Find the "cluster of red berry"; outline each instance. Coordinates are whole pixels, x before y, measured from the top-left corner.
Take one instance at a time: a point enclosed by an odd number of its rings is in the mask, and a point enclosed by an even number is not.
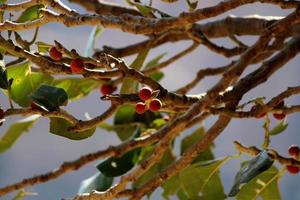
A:
[[[278,120],[281,120],[285,118],[287,116],[283,113],[273,113],[273,117]],[[284,101],[282,101],[278,103],[274,108],[276,109],[280,109],[284,107]],[[258,109],[259,105],[255,105],[251,108],[251,112],[255,112]],[[256,116],[257,119],[264,117],[266,114],[266,113],[262,113]]]
[[[288,152],[294,159],[299,160],[300,149],[299,146],[295,145],[291,145],[288,150]],[[299,168],[298,166],[288,165],[287,168],[288,172],[292,174],[297,174],[299,172]]]
[[[79,59],[73,59],[70,64],[71,69],[72,73],[79,74],[83,72],[84,72],[84,67],[85,67],[83,62]],[[49,54],[52,59],[56,61],[60,61],[62,58],[62,54],[56,47],[52,47],[49,52]]]
[[[149,109],[150,111],[155,112],[159,111],[162,106],[162,102],[157,98],[153,98],[153,92],[151,88],[147,87],[142,87],[139,92],[139,95],[140,99],[144,102],[140,102],[136,103],[135,108],[135,109],[138,114],[142,114],[147,110]]]

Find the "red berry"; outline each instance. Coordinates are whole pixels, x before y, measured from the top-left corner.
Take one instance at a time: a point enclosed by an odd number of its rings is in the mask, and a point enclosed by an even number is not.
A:
[[[75,59],[71,61],[71,65],[70,63],[72,73],[76,73],[79,74],[83,72],[84,70],[84,63],[79,59]]]
[[[289,173],[293,174],[297,174],[299,171],[299,167],[295,166],[287,166],[287,169]]]
[[[0,119],[3,119],[4,117],[4,112],[2,108],[0,108]]]
[[[285,118],[287,116],[285,114],[281,113],[273,113],[273,117],[278,120],[281,120]]]
[[[149,109],[153,112],[160,111],[158,110],[162,107],[162,103],[159,99],[155,98],[153,99],[152,99],[149,105]]]
[[[113,93],[117,88],[110,84],[103,84],[100,89],[100,92],[104,95],[108,95]]]
[[[256,116],[254,116],[258,119],[263,117],[267,114],[266,113],[262,113]],[[259,106],[255,105],[251,108],[251,112],[255,112],[258,108],[258,107]]]
[[[62,53],[59,51],[58,51],[56,47],[52,47],[49,52],[50,57],[54,60],[58,61],[62,59]]]
[[[139,96],[141,100],[145,101],[151,98],[152,93],[152,89],[148,87],[145,87],[141,88],[139,92]]]
[[[300,148],[296,145],[291,145],[288,149],[288,153],[292,156],[298,157],[296,156],[298,156],[300,152]]]
[[[136,102],[135,109],[138,114],[143,114],[147,109],[147,108],[146,104],[142,102],[138,102],[137,104]]]

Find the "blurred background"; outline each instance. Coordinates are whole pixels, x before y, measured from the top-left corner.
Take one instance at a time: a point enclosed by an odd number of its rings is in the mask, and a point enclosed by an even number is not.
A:
[[[15,144],[12,148],[0,155],[0,187],[17,182],[25,178],[53,170],[65,161],[71,161],[85,154],[107,148],[110,145],[115,145],[121,143],[115,134],[98,129],[91,138],[80,141],[74,141],[49,133],[49,119],[41,118],[28,133],[24,134]],[[229,63],[228,59],[210,52],[204,47],[200,46],[197,50],[163,70],[166,75],[162,81],[162,85],[171,91],[189,82],[200,68],[217,67]],[[255,145],[259,146],[263,143],[264,131],[262,127],[264,120],[252,119],[239,120],[234,118],[221,136],[216,139],[214,149],[215,157],[230,155],[237,153],[232,142],[237,139],[248,146]],[[26,200],[51,200],[71,197],[75,195],[82,180],[97,172],[94,166],[98,161],[79,170],[66,174],[55,180],[32,187],[26,188],[26,191],[35,192],[39,195],[25,197]],[[251,91],[243,98],[243,102],[259,96],[265,96],[268,100],[290,86],[300,86],[299,69],[300,57],[298,56],[272,76],[270,80]],[[86,26],[67,28],[60,24],[52,23],[42,27],[37,40],[52,44],[57,40],[71,50],[73,48],[82,54],[90,33],[93,27]],[[93,117],[103,112],[110,104],[100,101],[101,94],[97,89],[85,98],[71,102],[65,109],[78,118],[85,119],[84,114],[88,113]],[[272,138],[271,147],[277,150],[281,155],[288,156],[287,149],[292,144],[300,144],[300,114],[294,114],[287,116],[289,125],[285,132]],[[124,33],[118,30],[106,30],[102,33],[95,46],[100,49],[103,45],[118,47],[125,46],[146,39],[142,36]],[[292,10],[281,10],[275,6],[264,4],[251,4],[228,12],[218,18],[229,15],[243,16],[256,14],[264,16],[285,16]],[[300,176],[286,173],[280,180],[280,186],[283,199],[293,200],[300,199],[300,192],[299,188]],[[235,174],[240,169],[240,161],[250,158],[245,155],[238,159],[233,159],[220,170],[225,192],[227,193],[232,185]],[[152,50],[148,56],[148,60],[164,52],[168,52],[167,58],[189,46],[191,42],[179,42],[172,44],[168,44]],[[153,6],[175,16],[188,9],[184,0],[180,0],[176,3],[169,4],[158,1],[153,1]],[[204,92],[216,82],[219,78],[207,78],[189,93],[195,94]],[[0,138],[10,125],[23,117],[10,117],[0,128]],[[219,2],[214,0],[200,0],[198,8],[214,5]],[[1,106],[5,109],[9,108],[6,96],[0,91]],[[62,2],[82,13],[87,12],[76,5],[64,0]],[[300,96],[291,98],[286,101],[288,105],[299,104]],[[226,46],[233,46],[232,42],[226,39],[212,40]],[[252,44],[257,37],[242,37],[243,43]],[[22,35],[26,39],[30,39],[34,31],[22,31]],[[151,199],[162,199],[159,189],[151,197]],[[204,122],[208,129],[216,118],[213,117]],[[245,74],[257,68],[258,64],[249,67]],[[13,193],[2,198],[4,200],[12,199]],[[123,0],[111,0],[111,2],[123,4]],[[125,59],[129,65],[134,57],[130,57]],[[277,124],[271,116],[271,125]],[[217,18],[211,18],[206,21],[211,21]],[[7,1],[13,3],[22,1]],[[187,131],[183,136],[191,132]]]

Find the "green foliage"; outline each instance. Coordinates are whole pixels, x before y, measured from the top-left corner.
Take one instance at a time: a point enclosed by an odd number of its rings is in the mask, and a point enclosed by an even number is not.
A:
[[[137,150],[133,150],[126,153],[123,156],[119,157],[112,157],[97,165],[98,170],[104,175],[108,177],[116,177],[122,175],[131,169],[132,169],[135,164],[134,161],[135,156],[139,155],[140,149],[135,149]]]
[[[92,79],[71,78],[64,78],[62,79],[58,79],[53,81],[52,85],[56,87],[61,88],[65,90],[68,96],[69,100],[74,100],[79,99],[89,94],[91,91],[99,86],[99,81]]]
[[[45,43],[46,42],[39,42],[41,41],[35,43],[37,46],[39,54],[40,53],[45,53],[49,52],[50,49],[53,45]]]
[[[41,85],[39,88],[30,95],[31,99],[37,104],[43,108],[48,111],[54,111],[59,109],[59,107],[67,103],[68,101],[68,96],[64,89],[48,85]]]
[[[28,21],[32,21],[41,17],[39,10],[45,6],[43,5],[34,5],[34,6],[27,8],[20,16],[17,20],[18,23],[23,23]]]
[[[68,138],[72,140],[82,140],[92,136],[96,129],[97,128],[92,128],[88,130],[80,132],[73,132],[68,130],[68,129],[72,124],[66,120],[61,118],[53,117],[51,117],[50,120],[50,132],[56,135],[57,135]]]
[[[0,140],[0,153],[2,153],[6,151],[11,148],[18,138],[24,133],[28,131],[30,127],[32,127],[34,123],[40,116],[38,115],[32,115],[32,116],[22,119],[11,125],[5,133]]]
[[[219,170],[222,165],[229,160],[230,156],[225,158],[215,160],[199,162],[193,164],[183,170],[177,175],[169,179],[164,183],[163,187],[164,189],[163,196],[168,199],[168,196],[171,196],[177,194],[178,199],[182,200],[183,199],[225,199],[226,195],[224,194],[223,187],[219,179]]]
[[[283,120],[282,120],[275,126],[270,130],[270,135],[272,136],[277,135],[285,131],[288,126],[288,124],[286,120],[287,119]]]
[[[257,156],[246,162],[242,165],[240,170],[239,171],[236,175],[234,181],[234,183],[229,193],[229,196],[232,197],[237,195],[244,184],[246,184],[251,181],[251,180],[271,167],[274,161],[273,160],[268,154],[265,150],[260,152]]]
[[[113,178],[111,177],[107,177],[100,173],[97,173],[92,176],[82,181],[80,184],[78,192],[80,194],[85,193],[89,193],[95,190],[98,191],[104,191],[108,189],[112,184],[113,182]]]
[[[19,105],[23,107],[29,106],[31,101],[29,97],[30,94],[38,88],[41,84],[46,83],[44,84],[50,83],[53,79],[52,77],[46,74],[37,72],[32,72],[30,68],[30,62],[26,62],[24,63],[9,67],[7,70],[7,73],[8,79],[13,79],[13,82],[11,86],[11,96],[14,101]]]
[[[172,152],[171,149],[167,149],[162,158],[160,162],[157,163],[153,166],[144,174],[132,185],[135,187],[139,187],[141,186],[153,178],[159,172],[164,169],[168,166],[175,161],[176,158]],[[153,150],[153,147],[151,146],[147,146],[149,147],[145,147],[142,149],[141,158],[139,158],[143,160],[145,159],[150,155]]]
[[[281,196],[279,191],[278,182],[279,176],[278,169],[274,166],[273,166],[255,178],[250,181],[249,183],[242,187],[242,188],[236,197],[237,199],[238,200],[251,200],[256,199],[260,197],[264,200],[269,200],[273,199],[276,200],[280,200]]]

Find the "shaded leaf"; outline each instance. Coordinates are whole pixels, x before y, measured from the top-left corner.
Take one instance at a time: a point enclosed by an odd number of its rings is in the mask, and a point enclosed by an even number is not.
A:
[[[59,107],[66,103],[68,100],[68,96],[64,89],[48,85],[41,85],[39,88],[30,95],[31,98],[34,102],[48,111],[54,111],[59,109]]]
[[[159,81],[164,77],[164,73],[160,71],[152,73],[151,72],[150,76],[152,79],[158,82]]]
[[[34,6],[27,8],[20,16],[17,20],[18,23],[23,23],[28,21],[32,21],[41,17],[39,10],[45,6],[43,5],[34,5]]]
[[[89,79],[73,78],[66,78],[62,79],[58,79],[53,81],[52,85],[56,87],[64,89],[68,95],[69,100],[75,100],[83,97],[89,94],[91,91],[99,86],[99,81],[97,81],[93,79]]]
[[[96,38],[98,38],[102,32],[102,28],[99,26],[95,26],[92,30],[88,39],[86,47],[84,51],[84,56],[89,57],[91,57],[93,55],[94,51],[95,42]]]
[[[11,96],[14,101],[19,105],[23,107],[29,106],[31,101],[30,97],[28,96],[42,84],[45,83],[49,83],[54,79],[49,75],[45,74],[36,72],[31,72],[30,65],[28,62],[20,64],[16,65],[15,65],[8,68],[7,71],[8,79],[12,79],[14,80],[11,86]]]
[[[286,130],[287,126],[288,128],[288,124],[286,120],[287,119],[280,121],[277,125],[270,130],[270,135],[277,135],[281,133]]]
[[[242,167],[235,177],[234,184],[231,189],[228,196],[232,197],[238,194],[238,193],[244,184],[246,184],[250,181],[255,177],[265,171],[271,167],[274,161],[271,157],[269,157],[268,153],[264,150],[255,157],[245,164]]]
[[[92,136],[96,129],[97,128],[92,128],[88,130],[80,132],[74,132],[68,131],[68,129],[72,124],[66,120],[62,118],[51,117],[50,120],[50,132],[56,135],[57,135],[68,138],[72,140],[80,140],[85,139]]]
[[[95,190],[98,191],[104,191],[108,189],[112,184],[113,182],[113,178],[111,177],[107,177],[100,173],[97,173],[92,176],[84,180],[80,183],[80,186],[78,192],[80,194],[85,193],[89,193]]]
[[[40,116],[41,115],[33,115],[31,116],[18,121],[10,126],[6,132],[0,140],[0,153],[2,153],[10,149],[17,140],[23,133],[28,132],[29,129]]]
[[[259,175],[255,178],[250,181],[249,183],[242,187],[242,188],[235,198],[238,200],[248,200],[257,199],[258,197],[262,197],[262,199],[267,200],[273,199],[275,200],[279,200],[282,198],[281,197],[278,184],[279,175],[278,170],[274,165],[267,170]]]
[[[163,53],[157,56],[151,60],[146,64],[144,69],[147,70],[145,69],[150,69],[158,65],[160,60],[166,55],[167,55],[167,52]]]
[[[111,157],[101,163],[96,166],[99,171],[104,175],[108,177],[114,177],[119,176],[124,174],[128,171],[133,168],[134,164],[133,160],[137,153],[138,154],[140,151],[140,149],[135,149],[124,154],[123,156],[119,157]]]

